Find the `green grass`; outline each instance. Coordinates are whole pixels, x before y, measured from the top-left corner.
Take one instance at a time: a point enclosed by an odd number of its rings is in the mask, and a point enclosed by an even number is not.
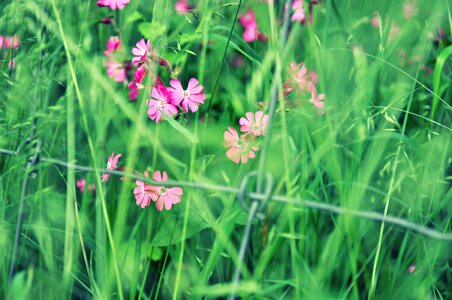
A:
[[[0,35],[20,35],[19,49],[0,49],[0,299],[210,299],[236,297],[254,299],[451,299],[452,271],[452,213],[451,40],[451,15],[449,2],[417,0],[418,14],[408,21],[402,15],[403,1],[322,1],[313,7],[313,24],[289,23],[287,38],[283,38],[284,4],[280,0],[274,7],[258,1],[191,0],[196,9],[184,16],[174,13],[174,1],[132,1],[124,9],[111,13],[118,23],[114,26],[100,23],[112,10],[97,7],[96,1],[60,0],[4,1],[0,7]],[[149,38],[161,56],[177,68],[183,86],[194,76],[204,85],[207,100],[196,114],[157,124],[146,116],[149,91],[143,90],[135,103],[129,102],[127,86],[107,77],[103,51],[110,35],[120,35],[123,46],[118,58],[131,61],[131,48],[142,38]],[[184,187],[182,199],[172,210],[159,212],[151,205],[143,209],[135,204],[133,179],[120,180],[117,171],[106,184],[100,180],[110,152],[123,153],[120,163],[128,171],[167,170],[172,185]],[[231,126],[239,129],[238,119],[262,106],[269,115],[272,101],[276,104],[269,133],[261,139],[260,150],[247,164],[235,164],[225,156],[223,133]],[[290,62],[305,62],[308,69],[318,72],[318,91],[325,94],[325,114],[319,115],[308,101],[294,107],[294,95],[284,100],[283,87]],[[239,21],[233,21],[250,7],[255,11],[259,29],[269,37],[266,42],[245,43]],[[242,260],[239,255],[248,218],[252,219],[251,233]],[[83,176],[97,191],[80,193],[74,183]],[[262,218],[254,217],[240,205],[240,197],[250,208],[255,200]],[[378,30],[369,24],[376,10],[383,25]],[[390,25],[395,20],[401,30],[396,38],[390,38]],[[431,38],[442,27],[446,36],[438,43]],[[170,75],[162,66],[158,73],[167,84]],[[32,165],[30,158],[38,150],[42,160]],[[267,187],[272,194],[265,206],[261,204]],[[17,65],[14,70],[7,67],[12,55]],[[239,265],[240,281],[233,282]]]

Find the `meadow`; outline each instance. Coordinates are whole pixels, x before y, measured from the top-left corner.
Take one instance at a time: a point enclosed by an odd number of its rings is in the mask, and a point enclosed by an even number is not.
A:
[[[452,36],[451,2],[447,0],[362,1],[358,0],[176,0],[0,0],[0,299],[452,299]]]

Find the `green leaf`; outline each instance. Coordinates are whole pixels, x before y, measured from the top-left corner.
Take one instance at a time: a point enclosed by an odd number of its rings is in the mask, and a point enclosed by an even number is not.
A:
[[[136,11],[133,12],[133,13],[129,15],[126,19],[126,23],[132,23],[138,20],[144,19],[144,17],[140,12]]]
[[[163,114],[166,116],[165,119],[170,125],[172,127],[177,131],[180,133],[192,143],[198,143],[198,140],[196,136],[194,135],[187,129],[181,125],[175,120],[171,117],[167,115],[162,111],[162,115]]]
[[[449,46],[443,50],[437,58],[437,59],[434,70],[433,79],[433,91],[435,94],[433,99],[431,115],[431,119],[433,120],[435,116],[436,109],[438,105],[440,99],[439,98],[441,93],[440,89],[441,79],[441,75],[445,64],[447,60],[452,54],[452,46]]]
[[[138,27],[139,32],[146,38],[151,38],[155,40],[155,39],[164,34],[165,34],[166,30],[166,25],[161,23],[157,21],[155,21],[151,23],[149,22],[144,22],[139,24]]]
[[[178,219],[176,215],[168,215],[163,217],[165,220],[157,233],[154,237],[150,244],[151,246],[158,247],[164,247],[182,242],[182,233],[184,218],[181,214]],[[191,211],[188,217],[187,229],[185,237],[187,239],[191,238],[202,230],[210,227],[195,211]]]

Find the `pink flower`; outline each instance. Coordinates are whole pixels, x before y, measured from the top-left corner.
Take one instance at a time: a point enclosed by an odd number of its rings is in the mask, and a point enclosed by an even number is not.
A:
[[[139,95],[139,90],[140,92],[141,85],[136,83],[137,82],[133,81],[128,84],[128,89],[130,89],[130,91],[128,94],[129,98],[131,102],[135,101],[138,95]]]
[[[304,63],[297,64],[293,62],[287,70],[289,77],[284,84],[284,95],[286,96],[289,94],[297,87],[300,92],[305,92],[309,90],[309,84],[312,83],[316,84],[318,80],[317,73],[313,71],[307,72],[307,69]]]
[[[243,34],[243,39],[247,42],[252,42],[258,39],[264,41],[268,38],[258,30],[258,24],[257,24],[255,15],[251,8],[248,8],[247,12],[240,16],[239,19],[241,24],[244,28],[245,30]]]
[[[175,5],[175,9],[176,13],[181,14],[185,14],[189,12],[191,8],[188,3],[188,0],[178,0]]]
[[[198,109],[198,105],[203,104],[206,97],[203,91],[203,85],[198,85],[199,81],[193,77],[189,81],[186,91],[182,86],[180,81],[176,79],[171,80],[170,84],[172,88],[167,88],[171,94],[172,104],[176,105],[181,105],[185,112],[188,112],[189,108],[194,114]]]
[[[118,168],[117,163],[118,165],[119,158],[123,155],[119,153],[115,156],[113,151],[111,155],[108,159],[107,166],[108,171],[109,170],[114,170]],[[110,174],[108,174],[104,173],[102,176],[102,180],[103,182],[107,182],[109,178]]]
[[[180,202],[180,197],[183,193],[182,188],[178,187],[169,188],[162,186],[154,186],[152,187],[155,192],[150,195],[151,199],[156,202],[156,210],[162,211],[164,207],[166,210],[170,210],[173,205]],[[160,182],[166,182],[168,179],[167,173],[164,171],[162,175],[160,171],[155,171],[153,174],[153,180]]]
[[[293,16],[292,14],[291,20],[295,22],[299,22],[302,24],[304,24],[306,20],[306,17],[305,12],[303,6],[303,1],[301,0],[294,0],[292,4],[292,8],[294,11]]]
[[[136,65],[140,64],[140,63],[148,61],[148,60],[147,56],[151,48],[150,42],[148,39],[147,43],[144,39],[141,39],[132,50],[132,54],[136,56],[132,59],[132,63]]]
[[[161,82],[157,82],[157,84],[152,88],[151,97],[148,103],[148,115],[150,119],[154,120],[158,123],[162,118],[162,116],[167,115],[171,117],[177,114],[178,110],[172,103],[171,95],[165,86]]]
[[[263,113],[262,111],[258,111],[254,114],[250,112],[245,113],[246,117],[245,119],[244,117],[240,118],[239,123],[241,125],[240,130],[245,133],[250,133],[254,135],[255,136],[260,136],[265,133],[267,125],[268,119],[268,115]]]
[[[408,269],[409,271],[409,273],[413,273],[415,271],[416,267],[415,265],[410,265]]]
[[[376,28],[378,29],[380,26],[380,21],[378,12],[374,12],[373,15],[372,19],[371,20],[371,25]]]
[[[389,41],[393,40],[399,36],[400,32],[400,28],[396,22],[395,21],[391,23],[391,25],[388,36],[388,41]]]
[[[106,47],[107,49],[103,52],[105,56],[109,56],[110,55],[115,51],[119,49],[121,45],[121,41],[119,37],[117,36],[111,36],[108,41]]]
[[[257,146],[251,146],[251,144],[247,138],[246,139],[247,135],[243,135],[240,137],[235,129],[231,127],[228,127],[228,131],[224,132],[225,147],[231,148],[226,152],[226,156],[231,159],[235,163],[246,163],[250,157],[254,159],[255,155],[254,151],[258,150]]]
[[[403,5],[403,14],[404,18],[408,20],[412,18],[417,15],[418,11],[416,0],[415,0],[411,2],[405,2]]]
[[[108,7],[113,10],[119,9],[120,10],[124,8],[130,1],[131,0],[99,0],[97,3],[98,6],[103,7]]]
[[[314,85],[314,84],[311,83],[309,87],[311,94],[311,98],[309,101],[314,104],[314,105],[317,109],[319,114],[323,114],[324,103],[323,100],[325,98],[325,94],[321,94],[317,95],[317,91]]]
[[[126,80],[126,71],[123,64],[117,62],[112,59],[110,59],[107,63],[107,76],[113,79],[117,82],[122,82]]]
[[[80,192],[84,192],[86,187],[86,179],[84,178],[79,179],[81,180],[76,181],[76,186],[79,188]]]
[[[139,180],[136,180],[136,184],[137,186],[134,190],[133,192],[136,200],[136,204],[142,206],[140,207],[144,208],[150,204],[151,200],[151,194],[155,193],[155,187],[152,186],[148,184],[146,184]],[[146,170],[143,175],[147,178],[149,177],[149,174]]]

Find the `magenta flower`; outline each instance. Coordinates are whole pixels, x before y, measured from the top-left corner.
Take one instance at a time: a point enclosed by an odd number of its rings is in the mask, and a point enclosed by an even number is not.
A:
[[[319,114],[323,114],[324,103],[323,100],[325,98],[325,94],[318,94],[317,96],[317,90],[315,86],[311,83],[309,88],[311,93],[311,98],[309,101],[314,104],[315,108],[316,107]]]
[[[409,271],[409,273],[413,273],[415,271],[416,267],[415,265],[410,265],[408,269]]]
[[[178,110],[172,103],[171,95],[165,86],[162,83],[158,82],[152,89],[151,98],[148,103],[148,115],[150,119],[154,120],[158,123],[164,115],[172,116],[177,114]]]
[[[107,43],[106,50],[103,52],[105,56],[109,56],[115,51],[119,49],[121,45],[121,41],[119,37],[117,36],[111,36],[108,41]]]
[[[203,104],[206,97],[203,91],[203,85],[198,85],[199,81],[193,77],[189,81],[186,91],[182,86],[180,81],[176,79],[171,80],[170,84],[172,88],[168,88],[168,90],[171,94],[172,104],[176,105],[181,105],[185,112],[188,112],[189,108],[194,114],[198,109],[198,105]]]
[[[294,11],[293,16],[292,14],[291,20],[295,22],[299,22],[302,24],[304,24],[306,20],[306,17],[305,12],[303,6],[303,1],[301,0],[294,0],[291,7]]]
[[[176,13],[181,14],[187,14],[190,10],[191,8],[188,3],[188,0],[180,0],[175,3],[175,9]]]
[[[150,42],[148,39],[147,43],[144,39],[141,39],[132,50],[132,54],[135,56],[132,60],[132,63],[136,65],[148,61],[148,60],[147,56],[151,48]]]
[[[134,82],[141,84],[147,74],[147,71],[145,66],[144,65],[140,65],[142,66],[138,67],[134,74]]]
[[[378,29],[380,26],[380,24],[379,13],[375,11],[373,14],[373,16],[371,20],[371,25],[376,28]]]
[[[248,8],[247,12],[240,16],[239,19],[241,24],[245,30],[243,34],[243,39],[247,42],[252,42],[258,39],[264,41],[268,38],[258,30],[258,24],[257,24],[255,15],[252,9]]]
[[[108,7],[113,10],[119,9],[120,10],[124,8],[130,1],[131,0],[99,0],[97,3],[98,6],[103,7]]]
[[[173,205],[180,202],[180,197],[183,193],[182,188],[178,187],[169,188],[162,186],[154,186],[152,187],[155,192],[150,195],[151,199],[156,202],[156,210],[162,211],[164,207],[166,210],[170,210]],[[160,171],[155,171],[153,174],[153,181],[164,182],[168,181],[167,173],[164,170],[162,175]]]
[[[131,102],[135,101],[138,95],[139,95],[139,90],[140,92],[141,85],[136,83],[137,82],[133,81],[128,84],[128,88],[130,91],[128,94],[129,98]]]
[[[225,147],[230,148],[226,153],[226,156],[231,159],[235,163],[246,163],[249,158],[254,158],[256,154],[253,152],[258,150],[257,146],[252,146],[249,139],[246,134],[240,137],[235,129],[231,127],[228,127],[228,131],[224,132]]]
[[[108,170],[114,170],[118,168],[118,166],[117,165],[119,160],[122,155],[123,154],[118,153],[115,157],[114,152],[112,152],[111,156],[108,158],[107,167]],[[110,174],[108,174],[104,173],[102,176],[102,182],[107,182],[109,178]]]
[[[84,192],[86,187],[86,179],[84,178],[79,179],[81,180],[76,181],[76,186],[79,188],[80,192]]]
[[[255,136],[260,136],[264,134],[265,134],[266,129],[268,120],[268,115],[263,113],[262,111],[257,111],[254,115],[251,111],[246,113],[246,118],[242,117],[241,119],[240,117],[239,124],[241,125],[240,130],[245,133],[250,133],[254,135]]]
[[[107,76],[111,78],[117,82],[124,82],[126,79],[126,71],[123,64],[117,62],[112,59],[110,59],[107,63]]]

